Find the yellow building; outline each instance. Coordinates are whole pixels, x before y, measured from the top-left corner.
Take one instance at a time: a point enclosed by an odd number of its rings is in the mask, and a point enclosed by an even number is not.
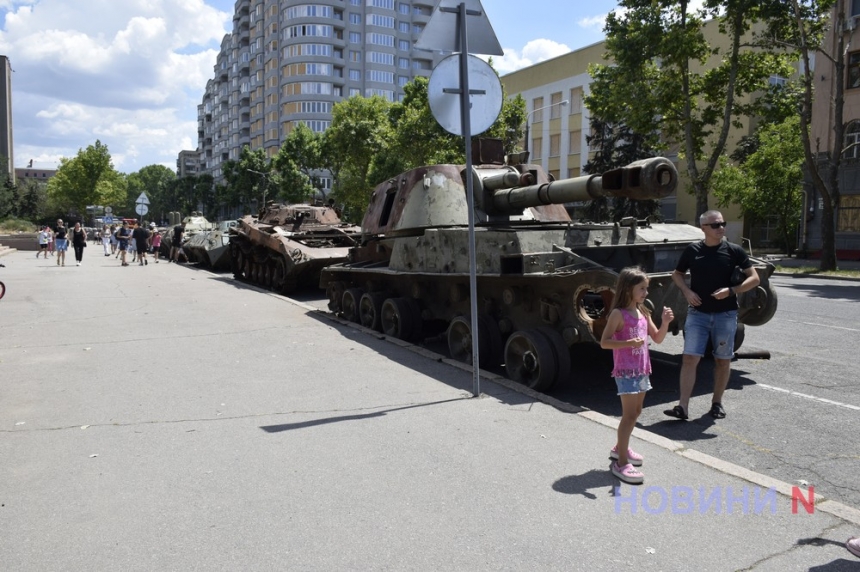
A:
[[[527,148],[531,153],[531,161],[540,165],[557,179],[579,176],[588,160],[590,151],[586,142],[590,129],[589,110],[583,105],[583,97],[590,93],[591,78],[587,67],[593,63],[605,64],[605,42],[600,42],[502,76],[501,80],[508,96],[520,95],[525,99],[527,108]],[[662,200],[661,210],[665,220],[696,222],[696,198],[688,191],[690,187],[686,172],[685,162],[678,157],[677,147],[663,154],[677,165],[681,177],[677,194]],[[740,244],[749,234],[749,229],[745,230],[739,207],[732,206],[721,209],[727,222],[727,239]],[[728,39],[719,33],[717,20],[705,24],[704,33],[709,42],[720,47],[722,51],[728,48]],[[730,154],[742,136],[751,134],[755,126],[755,121],[745,121],[742,129],[732,128],[726,148]],[[711,198],[709,204],[711,208],[718,208],[715,199]]]

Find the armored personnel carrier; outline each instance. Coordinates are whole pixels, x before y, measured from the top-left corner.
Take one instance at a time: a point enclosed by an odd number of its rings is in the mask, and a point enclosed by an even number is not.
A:
[[[182,246],[189,260],[218,272],[231,270],[229,247],[230,238],[229,230],[237,225],[237,221],[225,221],[213,224],[212,230],[201,230],[194,233]]]
[[[204,216],[200,212],[194,211],[188,216],[181,218],[179,213],[172,213],[170,224],[164,232],[161,243],[160,252],[164,257],[169,258],[172,242],[174,230],[177,225],[181,224],[185,224],[182,242],[183,249],[191,238],[202,232],[209,231],[215,229],[216,225],[212,223]]]
[[[571,375],[571,347],[575,344],[600,342],[618,273],[624,266],[639,265],[650,277],[648,305],[658,326],[664,305],[673,308],[675,318],[669,328],[676,335],[684,326],[688,305],[670,277],[685,246],[704,237],[699,228],[683,224],[656,224],[630,218],[617,223],[573,223],[563,204],[606,196],[641,200],[667,197],[677,186],[677,170],[667,158],[651,158],[602,174],[552,181],[537,164],[505,164],[500,145],[482,142],[470,174],[462,165],[429,165],[400,174],[376,187],[363,220],[361,243],[350,249],[348,261],[322,269],[321,284],[327,291],[329,309],[350,320],[401,339],[418,340],[426,336],[445,336],[451,357],[470,363],[473,340],[478,339],[481,366],[504,365],[509,378],[542,391]],[[776,294],[768,280],[774,266],[759,260],[753,260],[762,284],[755,290],[740,295],[739,323],[758,326],[770,320],[777,306]],[[477,336],[470,317],[468,205],[464,181],[469,175],[473,180],[478,312]],[[743,341],[743,324],[735,341],[736,350]]]
[[[318,287],[321,268],[331,264],[345,261],[349,248],[357,244],[360,227],[343,223],[333,207],[298,204],[286,205],[269,203],[257,216],[249,215],[238,220],[237,225],[230,230],[230,260],[234,277],[284,293],[288,293],[299,288]]]

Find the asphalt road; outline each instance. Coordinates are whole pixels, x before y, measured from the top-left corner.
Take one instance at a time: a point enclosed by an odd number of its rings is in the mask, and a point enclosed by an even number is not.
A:
[[[714,421],[708,414],[712,384],[712,362],[702,361],[687,423],[667,418],[662,412],[677,403],[679,367],[683,336],[669,337],[661,345],[651,345],[654,364],[653,389],[649,394],[638,426],[716,457],[790,483],[813,485],[819,494],[854,507],[860,507],[860,481],[855,477],[860,453],[856,442],[860,431],[860,379],[857,373],[857,349],[860,339],[860,282],[786,276],[771,278],[778,289],[779,308],[774,318],[763,327],[747,328],[741,354],[769,351],[772,359],[739,359],[733,362],[729,387],[723,401],[728,413],[726,420]],[[611,352],[586,348],[574,348],[574,372],[570,384],[551,390],[552,397],[608,415],[620,416],[620,405],[611,376]],[[299,299],[324,310],[325,300],[307,293]],[[445,349],[439,344],[431,348],[442,353]]]

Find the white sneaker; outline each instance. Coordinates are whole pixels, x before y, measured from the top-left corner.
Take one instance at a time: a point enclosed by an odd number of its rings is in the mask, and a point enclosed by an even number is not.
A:
[[[79,262],[77,262],[76,265],[79,266],[82,264]]]

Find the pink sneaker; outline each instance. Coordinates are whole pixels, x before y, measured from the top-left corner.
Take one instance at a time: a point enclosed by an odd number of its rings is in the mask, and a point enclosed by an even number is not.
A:
[[[628,458],[628,462],[632,465],[637,467],[642,465],[644,460],[643,456],[629,448],[628,449],[627,454]],[[610,458],[617,461],[618,459],[617,445],[611,449],[610,454]]]
[[[854,555],[860,558],[860,537],[850,537],[846,543],[846,549]]]
[[[628,484],[640,484],[644,482],[644,475],[632,465],[628,463],[622,467],[615,462],[613,462],[610,467],[612,474],[622,481]]]

